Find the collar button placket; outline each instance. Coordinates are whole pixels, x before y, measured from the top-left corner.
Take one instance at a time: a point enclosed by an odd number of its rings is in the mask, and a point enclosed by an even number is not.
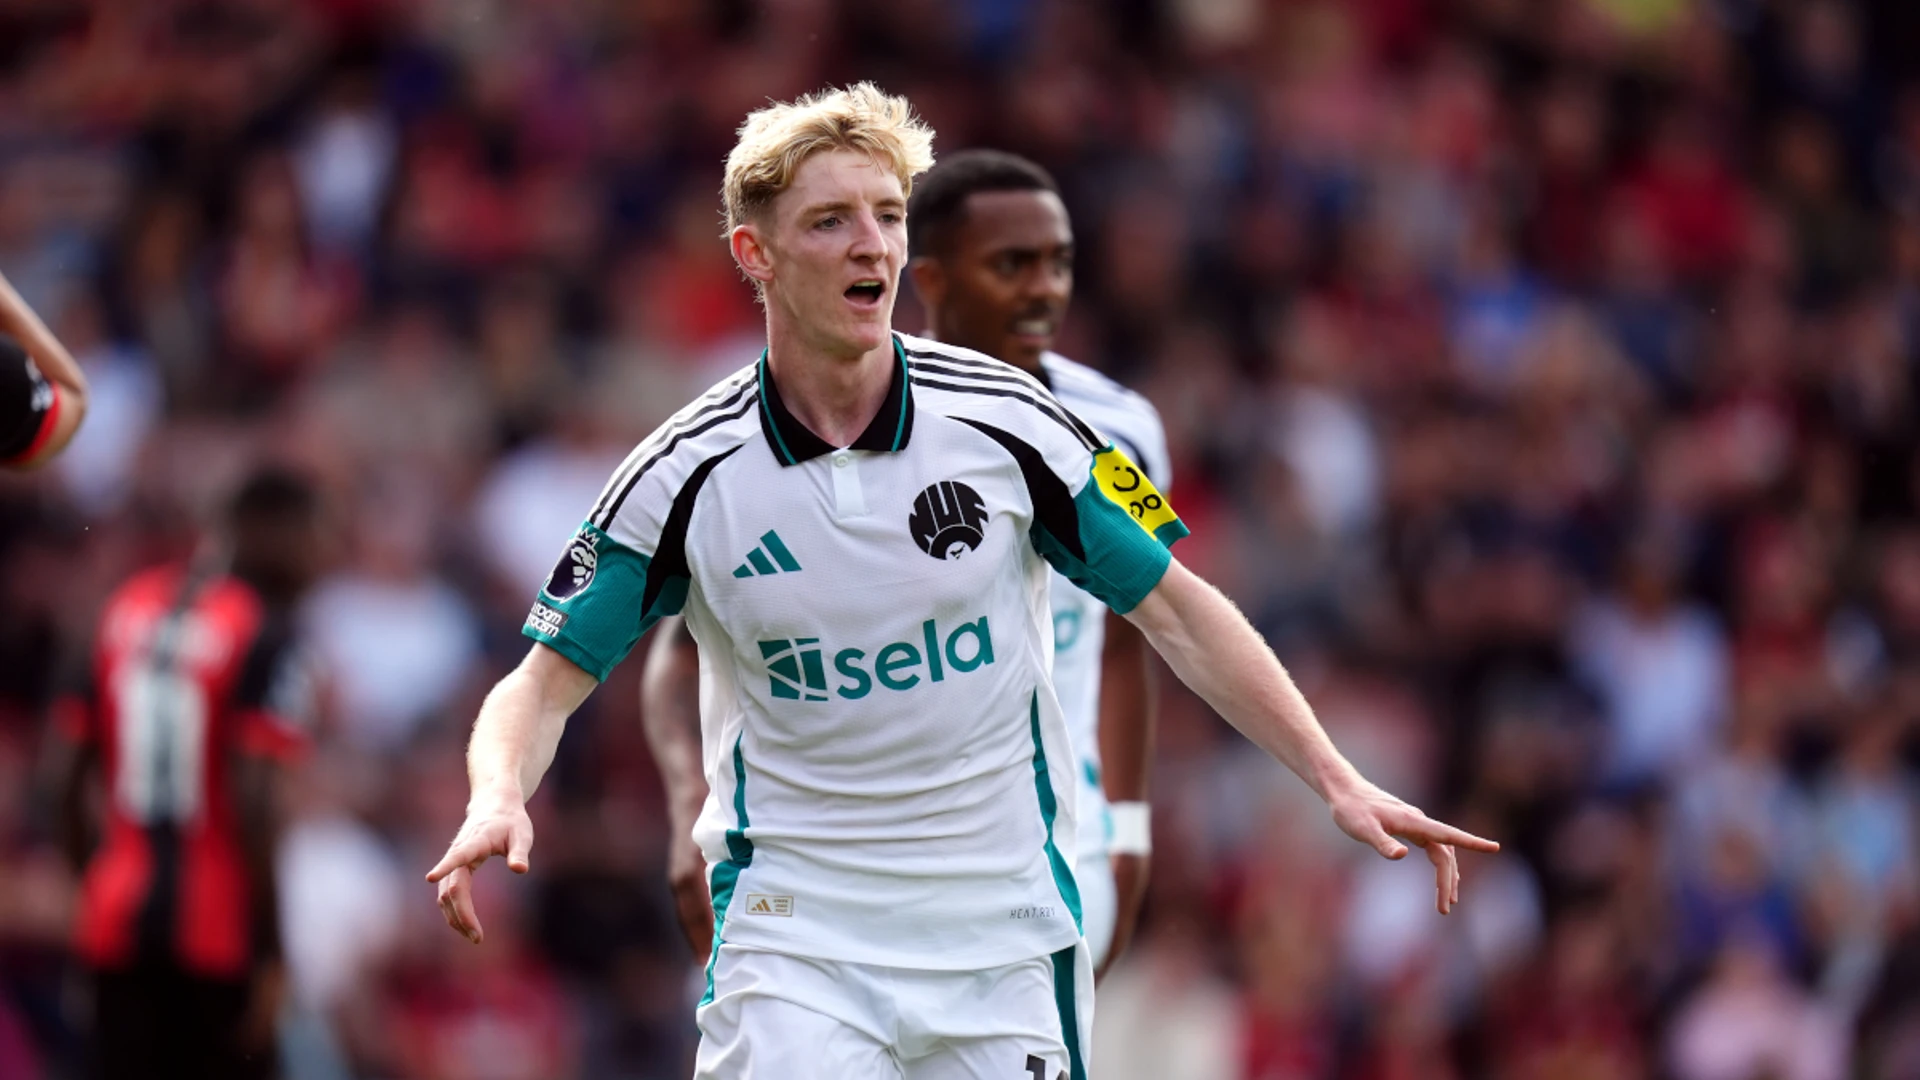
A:
[[[833,454],[831,471],[835,502],[835,516],[842,519],[866,516],[868,510],[861,481],[859,464],[854,454],[844,450]]]

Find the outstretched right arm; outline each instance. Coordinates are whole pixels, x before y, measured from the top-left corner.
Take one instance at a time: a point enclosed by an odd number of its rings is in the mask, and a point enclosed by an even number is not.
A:
[[[505,856],[512,871],[526,873],[534,834],[525,806],[552,761],[567,719],[599,683],[597,678],[544,644],[535,644],[520,665],[497,684],[481,707],[469,746],[468,765],[471,793],[466,819],[442,860],[427,874],[427,881],[439,883],[438,901],[447,923],[477,945],[485,939],[471,896],[471,876],[489,857]]]
[[[472,792],[465,824],[428,880],[439,884],[439,901],[448,924],[477,944],[483,937],[470,896],[471,872],[491,856],[505,856],[515,872],[526,872],[533,828],[524,808],[552,760],[567,718],[659,619],[680,613],[692,584],[685,543],[698,494],[715,468],[761,432],[755,408],[755,367],[748,367],[685,408],[635,449],[616,471],[543,585],[521,631],[537,643],[521,664],[489,693],[476,722],[467,760]]]

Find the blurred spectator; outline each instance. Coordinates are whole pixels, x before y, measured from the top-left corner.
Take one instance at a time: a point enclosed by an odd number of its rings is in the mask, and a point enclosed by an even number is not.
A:
[[[1618,789],[1631,790],[1653,783],[1670,782],[1704,760],[1725,717],[1729,693],[1729,667],[1724,634],[1707,611],[1676,596],[1679,574],[1678,553],[1649,536],[1632,547],[1622,559],[1619,593],[1594,600],[1572,625],[1571,649],[1582,675],[1605,709],[1608,743],[1601,769],[1601,780]]]
[[[76,507],[91,517],[110,517],[122,507],[129,494],[142,445],[161,416],[165,403],[161,384],[150,357],[131,343],[110,341],[104,313],[94,296],[77,294],[53,329],[72,351],[89,382],[88,419],[56,467]]]
[[[1716,960],[1710,977],[1678,1011],[1668,1049],[1670,1066],[1678,1080],[1732,1080],[1769,1075],[1788,1080],[1839,1080],[1847,1074],[1844,1035],[1838,1020],[1783,975],[1780,958],[1763,939],[1734,934]]]
[[[316,255],[290,164],[278,154],[263,154],[246,163],[239,178],[235,224],[220,279],[223,346],[237,366],[230,373],[241,381],[227,390],[235,407],[253,408],[305,375],[340,322],[347,316],[353,284],[348,267]]]
[[[1521,1078],[1645,1075],[1649,1063],[1637,1005],[1623,967],[1618,935],[1622,930],[1591,908],[1563,915],[1538,958],[1497,996],[1492,1016],[1493,1056],[1499,1075]]]
[[[542,581],[578,524],[569,520],[582,507],[591,507],[622,458],[621,451],[596,436],[605,403],[582,399],[572,413],[574,421],[551,437],[527,443],[501,457],[491,474],[484,478],[474,497],[475,537],[502,585],[524,593],[526,581]]]
[[[1724,160],[1717,133],[1704,116],[1678,108],[1658,120],[1643,158],[1623,182],[1623,196],[1648,225],[1666,265],[1688,284],[1703,285],[1731,269],[1741,252],[1747,196]]]
[[[373,240],[398,152],[398,138],[390,119],[379,108],[373,72],[349,69],[341,72],[327,91],[294,154],[294,166],[303,202],[310,210],[314,245],[321,251],[349,255],[365,254]]]
[[[411,935],[383,1008],[396,1014],[394,1060],[387,1066],[394,1074],[430,1080],[531,1080],[576,1075],[577,1031],[566,1000],[550,969],[515,930],[519,921],[508,890],[481,890],[480,902],[490,901],[490,948],[480,949],[447,933]]]
[[[348,568],[322,584],[305,605],[311,642],[337,680],[342,733],[355,746],[367,750],[394,749],[407,743],[415,729],[448,706],[474,673],[479,656],[479,631],[471,605],[434,571],[438,494],[400,475],[388,479],[358,514],[354,553]]]
[[[1223,1076],[1259,1077],[1264,1073],[1241,1068],[1234,1051],[1244,1041],[1234,1017],[1231,990],[1207,965],[1211,932],[1188,917],[1161,921],[1154,935],[1134,943],[1129,962],[1101,984],[1092,1055],[1103,1075],[1114,1080],[1150,1080]]]

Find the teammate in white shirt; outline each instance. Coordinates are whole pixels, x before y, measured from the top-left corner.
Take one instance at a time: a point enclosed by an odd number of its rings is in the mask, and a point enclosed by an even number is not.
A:
[[[733,256],[764,297],[769,345],[759,359],[672,418],[624,462],[562,556],[526,623],[535,646],[483,703],[467,755],[472,792],[466,822],[429,876],[449,925],[478,943],[484,936],[471,899],[471,873],[496,854],[524,873],[533,839],[525,804],[550,762],[567,717],[658,617],[681,611],[698,645],[708,799],[695,832],[710,864],[715,925],[695,1077],[946,1079],[1009,1075],[1084,1080],[1091,976],[1072,865],[1076,817],[1069,738],[1050,681],[1049,563],[1133,621],[1178,674],[1230,722],[1312,785],[1343,829],[1392,859],[1422,845],[1434,866],[1439,910],[1458,898],[1457,846],[1493,851],[1498,846],[1433,820],[1366,781],[1339,755],[1270,651],[1234,607],[1165,551],[1186,529],[1123,453],[1098,438],[1033,379],[969,351],[891,332],[892,304],[906,258],[906,206],[914,177],[931,166],[931,134],[899,100],[864,84],[751,114],[728,161],[724,194]]]
[[[909,209],[910,271],[927,313],[932,337],[999,358],[1041,381],[1069,409],[1119,448],[1163,495],[1171,492],[1171,468],[1163,425],[1151,402],[1097,372],[1050,350],[1072,295],[1074,246],[1072,225],[1054,179],[1036,163],[996,150],[968,150],[947,157],[917,185]],[[1079,820],[1076,873],[1081,889],[1084,930],[1097,973],[1104,973],[1130,940],[1147,882],[1149,848],[1147,792],[1155,702],[1148,644],[1138,628],[1056,570],[1049,585],[1054,639],[1053,683],[1075,743]]]
[[[1074,237],[1056,182],[1041,166],[1015,155],[986,149],[950,154],[916,184],[908,212],[910,268],[934,338],[1003,360],[1041,381],[1077,416],[1114,442],[1164,495],[1170,491],[1170,463],[1160,416],[1148,401],[1093,370],[1050,351],[1072,293]],[[1077,762],[1078,844],[1075,868],[1085,933],[1097,974],[1103,973],[1129,942],[1147,881],[1149,848],[1147,790],[1154,701],[1147,643],[1137,628],[1055,570],[1051,582],[1055,690],[1068,723]],[[697,651],[677,618],[658,627],[643,683],[643,716],[668,797],[672,841],[669,876],[683,930],[698,956],[708,955],[713,927],[705,857],[690,836],[707,797],[699,735]]]

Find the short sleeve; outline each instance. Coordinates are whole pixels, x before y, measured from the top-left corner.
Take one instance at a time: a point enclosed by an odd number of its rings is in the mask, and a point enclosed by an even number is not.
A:
[[[1059,437],[1042,426],[1018,434],[980,421],[962,419],[1003,446],[1019,465],[1033,505],[1032,540],[1038,553],[1070,580],[1121,614],[1131,611],[1156,586],[1171,562],[1170,546],[1188,534],[1187,528],[1144,472],[1111,442]]]
[[[550,647],[599,680],[604,680],[656,620],[679,611],[686,596],[686,580],[669,581],[664,569],[655,570],[655,559],[613,539],[593,523],[585,522],[569,543],[540,591],[522,630],[525,635]]]
[[[1072,514],[1036,515],[1035,547],[1059,572],[1121,614],[1133,610],[1160,581],[1171,562],[1170,547],[1190,533],[1170,504],[1143,471],[1111,443],[1091,456],[1086,479],[1071,499]]]
[[[613,479],[596,509],[565,548],[536,599],[522,630],[526,636],[553,649],[602,682],[659,619],[682,611],[692,581],[684,547],[695,498],[715,467],[739,448],[738,444],[701,459],[693,453],[628,463]]]

